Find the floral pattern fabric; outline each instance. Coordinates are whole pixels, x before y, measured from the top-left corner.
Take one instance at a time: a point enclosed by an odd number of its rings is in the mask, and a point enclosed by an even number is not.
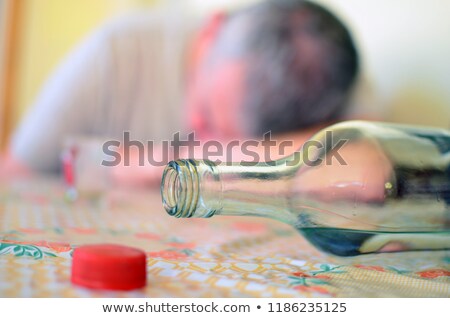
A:
[[[111,192],[98,196],[85,196],[74,202],[66,199],[64,186],[58,181],[35,180],[0,186],[0,297],[450,297],[450,256],[448,252],[416,252],[370,255],[346,258],[333,257],[317,250],[290,226],[269,219],[242,217],[216,217],[209,219],[174,219],[163,211],[158,192],[149,190],[140,192]],[[70,278],[72,253],[77,246],[95,243],[115,243],[140,248],[147,253],[148,284],[145,288],[129,292],[118,292],[91,290],[71,285]]]

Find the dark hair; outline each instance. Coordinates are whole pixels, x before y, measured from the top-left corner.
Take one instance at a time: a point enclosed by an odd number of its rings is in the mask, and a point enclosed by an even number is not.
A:
[[[243,106],[244,116],[243,121],[251,134],[260,134],[270,131],[277,133],[304,128],[316,124],[338,119],[346,109],[347,100],[358,71],[358,55],[351,36],[345,26],[331,13],[319,5],[300,0],[268,0],[232,15],[219,36],[214,52],[219,56],[240,56],[248,59],[247,88]]]

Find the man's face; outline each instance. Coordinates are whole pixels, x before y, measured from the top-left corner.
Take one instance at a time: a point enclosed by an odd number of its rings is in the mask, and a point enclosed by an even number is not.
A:
[[[245,92],[246,63],[244,59],[216,57],[211,61],[213,50],[217,43],[219,35],[228,18],[224,12],[215,12],[200,30],[191,48],[190,63],[190,75],[187,85],[187,98],[185,106],[188,130],[195,131],[197,137],[203,140],[216,140],[225,141],[244,137],[245,125],[242,119],[242,103]]]
[[[244,126],[242,122],[241,108],[245,85],[245,63],[241,60],[228,60],[224,61],[218,61],[214,66],[206,67],[198,73],[193,82],[188,84],[187,116],[189,128],[194,131],[198,137],[203,140],[227,140],[245,137]]]

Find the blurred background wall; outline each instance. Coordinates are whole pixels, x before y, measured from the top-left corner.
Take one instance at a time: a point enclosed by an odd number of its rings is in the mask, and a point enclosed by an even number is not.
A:
[[[429,125],[450,128],[450,18],[450,2],[435,0],[398,0],[394,1],[384,0],[318,0],[341,16],[349,25],[358,42],[363,58],[364,71],[362,85],[355,106],[363,106],[356,112],[367,111],[380,115],[388,120],[398,122]]]
[[[330,8],[348,24],[356,39],[363,58],[363,73],[353,104],[353,113],[398,122],[429,125],[450,128],[450,18],[450,1],[424,0],[314,0]],[[219,8],[233,9],[259,0],[83,0],[0,0],[0,71],[4,75],[0,81],[0,97],[4,105],[0,105],[0,121],[4,130],[12,130],[35,98],[46,78],[64,56],[88,33],[107,19],[135,10],[162,5],[189,11],[200,18]],[[11,71],[5,76],[5,63]],[[8,105],[1,96],[6,93]],[[12,36],[12,41],[8,41],[8,34]],[[5,129],[6,122],[10,128]]]

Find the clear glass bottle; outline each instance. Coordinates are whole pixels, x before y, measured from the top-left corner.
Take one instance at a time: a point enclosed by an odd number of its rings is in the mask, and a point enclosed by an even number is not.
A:
[[[170,162],[163,175],[161,190],[163,205],[170,215],[183,218],[198,217],[206,218],[216,215],[253,216],[268,217],[290,224],[303,234],[313,245],[326,252],[341,256],[351,256],[369,253],[420,250],[450,250],[450,132],[446,130],[357,121],[351,121],[334,125],[319,132],[297,152],[283,159],[271,162],[251,163],[228,163],[216,164],[207,160],[181,160]]]

